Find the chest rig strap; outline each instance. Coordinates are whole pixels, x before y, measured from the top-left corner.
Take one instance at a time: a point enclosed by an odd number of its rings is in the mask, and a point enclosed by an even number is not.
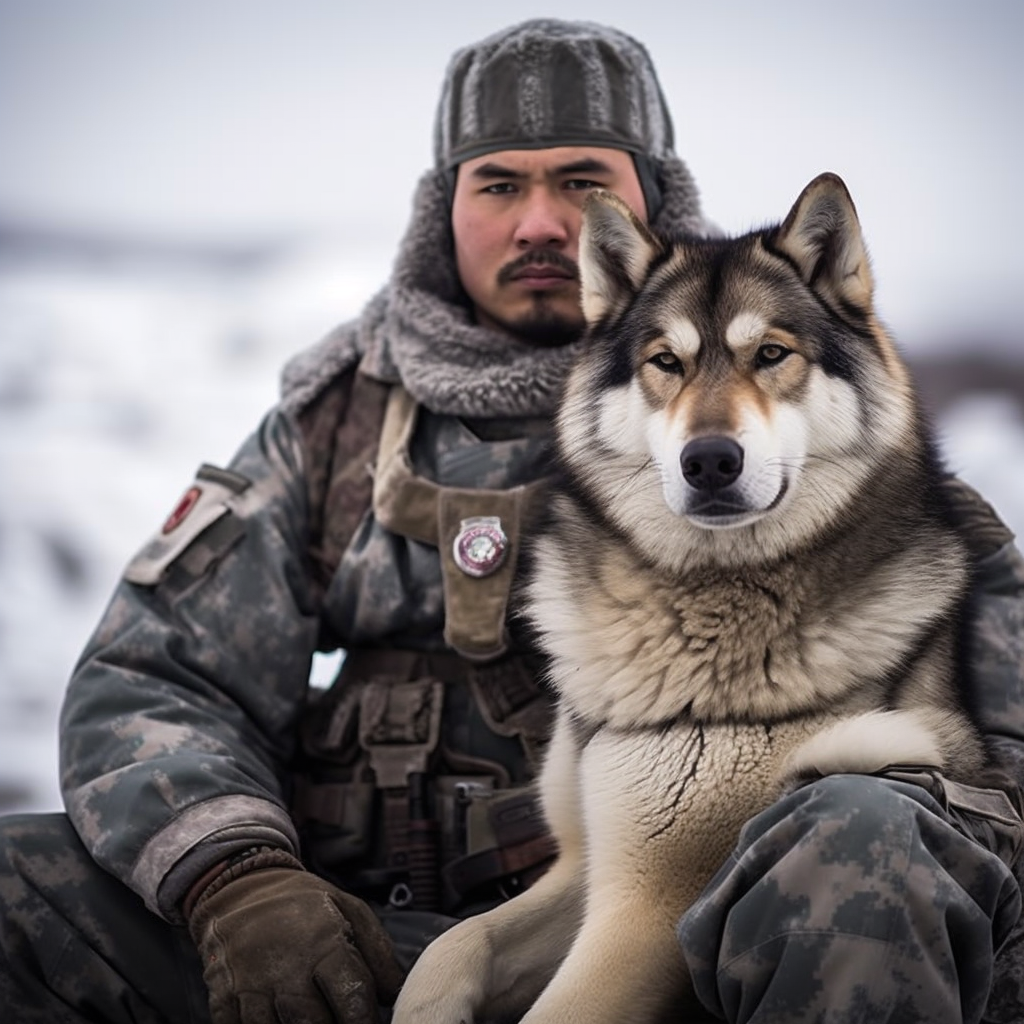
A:
[[[444,641],[463,656],[473,660],[488,660],[500,656],[507,648],[505,621],[525,517],[544,484],[544,480],[504,490],[449,488],[415,475],[408,452],[416,421],[417,403],[402,387],[394,387],[389,397],[383,425],[373,492],[373,510],[378,521],[389,531],[438,548],[441,563],[445,609]],[[479,528],[484,543],[493,546],[493,536],[507,549],[494,558],[480,560],[485,572],[472,575],[462,552],[464,540]]]
[[[393,889],[392,901],[403,905],[407,900],[420,908],[436,908],[439,903],[438,827],[427,811],[425,784],[429,758],[436,748],[440,737],[444,688],[440,681],[429,678],[400,682],[390,678],[374,678],[368,682],[362,692],[359,727],[359,743],[366,752],[380,792],[386,855],[391,868],[404,869],[409,878],[406,895]]]

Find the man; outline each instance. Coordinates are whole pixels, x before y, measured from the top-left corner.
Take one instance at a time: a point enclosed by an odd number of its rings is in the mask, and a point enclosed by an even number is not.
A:
[[[62,780],[68,815],[8,818],[1,827],[0,999],[16,1021],[202,1021],[217,1021],[371,1021],[394,996],[405,966],[451,920],[508,896],[543,868],[553,854],[527,787],[547,734],[548,702],[528,649],[507,613],[524,525],[543,483],[546,436],[559,388],[581,330],[576,262],[582,200],[595,185],[613,190],[657,229],[707,231],[691,177],[673,150],[672,126],[648,56],[635,40],[603,27],[544,20],[519,25],[455,54],[445,80],[435,131],[436,167],[423,177],[391,281],[355,323],[341,328],[286,368],[283,399],[227,470],[205,466],[152,542],[134,559],[73,675],[62,714]],[[731,862],[683,926],[683,951],[708,1008],[730,1020],[791,1020],[799,1000],[826,1006],[828,986],[802,969],[787,935],[803,937],[791,857],[816,846],[814,810],[799,800],[766,813],[793,825],[788,842],[764,815],[744,833],[746,880]],[[1018,837],[1014,823],[982,822],[965,807],[961,823],[918,784],[898,782],[930,816],[931,883],[967,878],[940,910],[962,914],[972,965],[964,1019],[976,1020],[990,988],[993,950],[1020,915],[1020,895],[994,833]],[[1019,649],[1024,575],[1004,529],[977,501],[979,555],[990,583],[980,650],[995,729],[1005,732],[1008,757],[1024,742]],[[884,977],[855,950],[841,973],[831,1020],[854,1020],[868,983],[905,995],[905,1012],[878,1019],[911,1020],[918,976]],[[306,681],[312,653],[341,647],[348,652],[340,678],[325,695],[309,694]],[[779,864],[789,887],[780,917],[768,897]],[[922,883],[911,880],[906,893],[925,928],[940,911],[918,908]],[[862,839],[847,855],[872,892]],[[891,936],[910,957],[917,934]],[[963,834],[988,827],[988,846]],[[741,944],[756,931],[766,953]],[[842,814],[845,804],[834,795],[826,813]]]

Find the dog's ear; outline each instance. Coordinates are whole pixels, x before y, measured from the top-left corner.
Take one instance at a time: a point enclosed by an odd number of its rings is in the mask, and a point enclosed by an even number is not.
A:
[[[852,306],[863,313],[870,313],[872,308],[873,278],[855,207],[844,182],[835,174],[825,172],[810,182],[800,195],[786,219],[769,240],[769,245],[793,260],[806,284],[836,309]]]
[[[661,250],[661,245],[625,202],[611,192],[599,189],[588,196],[583,211],[579,259],[582,309],[587,322],[592,325],[610,312],[620,310],[637,292],[653,259]]]

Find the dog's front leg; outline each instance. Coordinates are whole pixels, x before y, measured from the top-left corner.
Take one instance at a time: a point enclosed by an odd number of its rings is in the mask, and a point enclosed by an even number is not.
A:
[[[587,838],[587,910],[575,943],[550,984],[523,1020],[525,1024],[641,1024],[682,1019],[693,993],[675,934],[676,922],[728,854],[744,820],[768,801],[774,785],[774,771],[761,763],[774,757],[766,730],[760,727],[707,726],[682,723],[672,729],[600,730],[581,753],[580,779]]]
[[[574,938],[583,914],[584,892],[582,841],[578,800],[578,748],[568,719],[559,718],[539,782],[545,813],[559,846],[559,856],[549,871],[529,890],[489,912],[462,922],[430,944],[414,966],[399,996],[393,1019],[394,1024],[470,1024],[477,1022],[518,1021],[553,975]]]
[[[489,912],[461,922],[430,944],[419,958],[402,989],[395,1008],[393,1024],[464,1024],[518,1021],[554,973],[572,941],[582,913],[583,887],[579,869],[567,862],[557,864],[529,890]]]
[[[665,1021],[678,1021],[690,995],[688,976],[675,937],[675,919],[666,914],[664,894],[625,888],[616,893],[602,892],[601,905],[590,910],[571,950],[556,975],[523,1019],[522,1024],[652,1024]]]

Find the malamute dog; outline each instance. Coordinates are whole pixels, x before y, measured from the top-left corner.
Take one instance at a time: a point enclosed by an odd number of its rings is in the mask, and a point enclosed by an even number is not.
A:
[[[589,327],[587,351],[570,376],[556,428],[563,481],[552,496],[550,522],[537,545],[526,611],[550,660],[559,714],[539,786],[560,856],[536,886],[496,910],[461,923],[428,948],[410,975],[396,1008],[395,1024],[449,1024],[521,1019],[529,1024],[636,1024],[659,1020],[685,999],[687,978],[675,935],[677,922],[733,848],[742,824],[795,784],[833,772],[876,772],[892,764],[931,765],[967,782],[987,763],[986,750],[960,690],[969,577],[967,549],[941,491],[942,474],[905,365],[872,310],[872,279],[854,207],[842,180],[828,173],[809,183],[782,225],[732,240],[658,240],[614,195],[597,193],[586,204],[580,256],[583,310]]]

